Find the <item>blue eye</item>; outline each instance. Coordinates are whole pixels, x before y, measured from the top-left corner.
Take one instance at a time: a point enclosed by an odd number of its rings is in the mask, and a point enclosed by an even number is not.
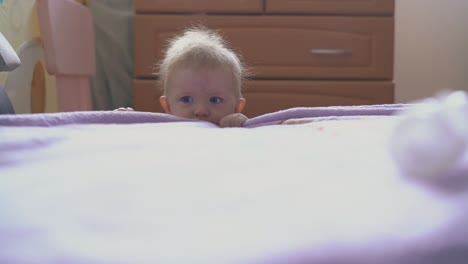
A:
[[[222,99],[219,97],[211,97],[210,100],[211,103],[218,104],[222,102]]]
[[[191,103],[193,100],[193,98],[189,96],[182,96],[180,100],[184,103]]]

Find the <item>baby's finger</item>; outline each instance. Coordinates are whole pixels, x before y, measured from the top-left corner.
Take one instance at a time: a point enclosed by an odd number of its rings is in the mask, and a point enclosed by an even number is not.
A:
[[[220,120],[220,127],[242,127],[242,126],[248,118],[245,116],[241,114],[233,114],[225,117]]]
[[[230,127],[230,118],[226,117],[225,117],[221,119],[219,125],[219,126],[223,128],[226,127]]]
[[[119,107],[119,108],[112,110],[115,111],[134,111],[133,108],[129,107]]]
[[[247,119],[245,116],[241,115],[238,116],[237,115],[234,121],[235,126],[237,127],[241,127]]]

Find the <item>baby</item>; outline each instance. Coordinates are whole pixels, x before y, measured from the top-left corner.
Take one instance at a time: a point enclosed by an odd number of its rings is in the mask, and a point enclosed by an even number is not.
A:
[[[245,69],[238,56],[231,50],[227,48],[222,37],[215,32],[206,28],[199,27],[189,29],[170,41],[164,57],[159,66],[159,80],[164,94],[160,97],[160,103],[166,113],[185,118],[191,118],[210,122],[223,127],[241,127],[248,118],[241,113],[246,102],[241,93],[241,83],[245,73]]]

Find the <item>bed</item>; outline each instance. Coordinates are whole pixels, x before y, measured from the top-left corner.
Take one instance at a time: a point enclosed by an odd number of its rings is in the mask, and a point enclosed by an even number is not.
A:
[[[462,101],[455,108],[438,100],[438,108],[424,108],[422,104],[295,108],[251,118],[242,128],[221,128],[209,123],[177,118],[161,113],[102,111],[0,116],[0,263],[18,264],[71,263],[101,264],[144,263],[361,263],[426,263],[468,263],[468,164],[466,143],[463,152],[458,152],[457,160],[438,172],[414,169],[438,163],[435,155],[426,155],[426,162],[410,167],[408,161],[426,145],[426,153],[444,153],[444,141],[436,147],[428,143],[414,145],[404,125],[419,123],[448,114],[457,119],[467,113],[466,95],[458,94]],[[419,138],[432,139],[430,133],[427,129]],[[447,136],[454,131],[445,127],[443,136]],[[466,124],[466,119],[451,124]]]

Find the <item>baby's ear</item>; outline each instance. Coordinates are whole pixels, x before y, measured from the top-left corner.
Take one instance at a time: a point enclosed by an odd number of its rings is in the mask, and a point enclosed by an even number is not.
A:
[[[247,101],[243,98],[240,98],[237,103],[235,110],[236,113],[241,113],[243,110],[245,106],[246,102]]]
[[[170,113],[170,108],[166,97],[165,96],[161,96],[159,100],[162,107],[165,111],[166,113]]]

